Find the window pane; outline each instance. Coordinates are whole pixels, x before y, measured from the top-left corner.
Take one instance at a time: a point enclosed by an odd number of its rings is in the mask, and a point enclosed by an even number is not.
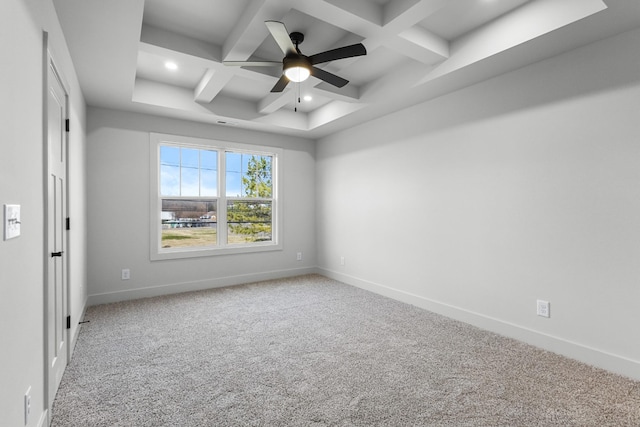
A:
[[[231,197],[250,197],[271,198],[273,193],[272,188],[272,157],[256,155],[227,152],[226,157],[227,170],[226,173],[226,196]]]
[[[217,170],[217,152],[209,150],[200,150],[200,165],[201,169],[213,170]]]
[[[246,156],[248,159],[243,178],[243,188],[245,196],[249,197],[272,198],[272,158],[269,156],[254,156]]]
[[[180,166],[180,147],[162,146],[160,148],[160,163],[163,165]]]
[[[167,199],[163,199],[161,216],[162,230],[161,248],[185,248],[217,245],[217,201],[210,201]]]
[[[214,170],[200,170],[200,196],[217,196],[217,172]]]
[[[217,196],[217,152],[208,150],[200,150],[200,196]]]
[[[225,153],[226,161],[226,196],[231,197],[239,197],[243,195],[241,186],[242,184],[242,169],[241,165],[242,155],[238,153],[227,152]]]
[[[233,201],[227,201],[227,218],[228,244],[248,243],[272,240],[272,202]]]
[[[184,169],[184,167],[199,168],[199,151],[201,151],[197,149],[181,148],[181,165]]]
[[[241,172],[241,160],[242,156],[240,153],[226,152],[226,170],[233,172]]]
[[[160,191],[161,195],[179,195],[180,187],[180,148],[168,146],[160,146],[160,170],[161,174],[160,179]]]
[[[171,166],[162,164],[161,167],[161,175],[160,179],[161,185],[160,191],[161,195],[166,196],[180,196],[180,168],[177,166]]]
[[[189,168],[183,166],[181,170],[181,196],[200,196],[199,183],[199,172],[198,168]]]

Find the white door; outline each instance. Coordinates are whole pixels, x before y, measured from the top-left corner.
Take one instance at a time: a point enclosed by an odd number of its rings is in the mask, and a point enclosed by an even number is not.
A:
[[[66,238],[66,178],[67,142],[66,135],[67,99],[66,92],[55,69],[53,62],[49,61],[48,67],[47,110],[48,119],[47,132],[47,155],[48,159],[47,178],[47,232],[48,248],[47,255],[46,314],[48,389],[48,406],[51,407],[67,363],[67,338],[66,319],[67,315]]]

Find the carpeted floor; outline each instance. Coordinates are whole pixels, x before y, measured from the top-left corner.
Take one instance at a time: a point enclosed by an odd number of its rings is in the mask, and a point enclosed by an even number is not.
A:
[[[541,426],[640,426],[640,382],[636,382],[471,326],[316,275],[90,307],[72,359],[63,378],[53,409],[52,426]]]

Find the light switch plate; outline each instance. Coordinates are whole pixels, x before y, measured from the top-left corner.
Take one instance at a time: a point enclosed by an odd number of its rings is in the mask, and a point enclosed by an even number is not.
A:
[[[4,204],[4,240],[8,240],[19,236],[21,228],[20,213],[20,205]]]

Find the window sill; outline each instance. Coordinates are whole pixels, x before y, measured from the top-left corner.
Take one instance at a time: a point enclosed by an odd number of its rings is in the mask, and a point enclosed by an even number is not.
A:
[[[181,248],[173,250],[169,249],[165,249],[155,253],[151,253],[151,261],[182,259],[205,257],[210,257],[226,255],[246,254],[282,250],[282,244],[269,243],[246,245],[235,247],[229,246],[218,248],[195,248],[189,249]]]

